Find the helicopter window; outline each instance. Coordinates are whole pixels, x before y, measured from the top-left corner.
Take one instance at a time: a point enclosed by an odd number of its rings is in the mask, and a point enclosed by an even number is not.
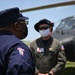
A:
[[[73,19],[69,21],[68,26],[73,26],[75,23],[75,19]]]
[[[73,31],[75,31],[75,25],[73,28]]]
[[[56,31],[60,33],[63,29],[64,32],[64,30],[72,28],[75,30],[75,18],[68,18],[70,19],[65,19],[61,21],[59,25],[56,29]]]
[[[65,29],[69,29],[73,27],[75,28],[75,19],[70,19],[66,24],[64,28]]]
[[[61,31],[65,26],[68,21],[66,20],[62,20],[58,27],[56,29],[57,32],[61,32]]]

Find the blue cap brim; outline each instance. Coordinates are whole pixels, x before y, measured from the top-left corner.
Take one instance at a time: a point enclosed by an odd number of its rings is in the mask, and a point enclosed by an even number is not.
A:
[[[19,12],[18,20],[28,20],[29,18],[24,16],[20,13]]]

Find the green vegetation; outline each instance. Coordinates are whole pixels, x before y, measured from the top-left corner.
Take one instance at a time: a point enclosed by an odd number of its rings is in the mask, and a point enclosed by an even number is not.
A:
[[[62,75],[75,75],[75,62],[71,62],[67,61],[65,68],[65,69]]]
[[[22,41],[27,45],[29,46],[30,42],[31,41],[27,41],[21,40]]]
[[[65,68],[66,66],[66,68],[71,67],[75,68],[75,62],[69,62],[69,60],[66,64]]]

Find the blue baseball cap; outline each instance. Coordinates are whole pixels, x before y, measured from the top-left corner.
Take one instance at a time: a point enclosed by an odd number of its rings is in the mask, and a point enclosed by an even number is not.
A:
[[[19,20],[28,20],[30,18],[23,16],[18,7],[14,7],[16,8],[11,8],[0,11],[0,27],[4,27],[10,24],[14,23]]]

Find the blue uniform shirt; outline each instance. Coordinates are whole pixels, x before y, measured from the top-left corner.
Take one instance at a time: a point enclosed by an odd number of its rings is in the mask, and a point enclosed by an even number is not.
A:
[[[6,31],[0,31],[0,75],[34,75],[34,66],[32,57],[31,53],[29,49],[23,42],[18,39],[12,34]]]

